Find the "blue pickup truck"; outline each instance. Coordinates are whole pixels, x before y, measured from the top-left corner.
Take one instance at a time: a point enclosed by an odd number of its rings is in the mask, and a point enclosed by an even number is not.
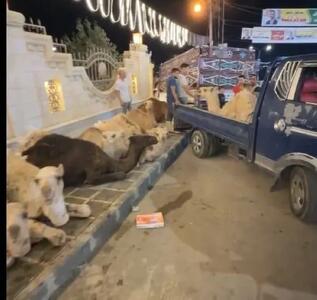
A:
[[[307,222],[317,221],[317,54],[306,55],[276,59],[268,69],[258,97],[251,122],[247,124],[226,118],[209,112],[198,107],[179,105],[175,107],[175,124],[185,124],[192,128],[191,143],[193,153],[200,158],[216,155],[223,143],[235,149],[238,156],[258,165],[270,171],[275,177],[271,191],[283,188],[289,187],[289,199],[290,207],[294,215]]]

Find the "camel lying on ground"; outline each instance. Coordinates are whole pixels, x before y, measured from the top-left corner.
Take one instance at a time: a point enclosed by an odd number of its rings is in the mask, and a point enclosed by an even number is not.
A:
[[[13,153],[9,151],[7,158],[7,242],[7,265],[10,266],[13,262],[15,258],[24,256],[30,251],[31,247],[30,245],[43,239],[46,239],[55,246],[62,246],[66,241],[66,235],[64,231],[59,229],[54,228],[38,221],[40,217],[45,216],[55,226],[61,226],[67,223],[70,217],[86,218],[91,215],[91,210],[89,206],[85,204],[65,204],[63,194],[63,189],[64,185],[62,177],[64,173],[63,166],[54,167],[50,166],[40,169],[24,160],[21,156]]]
[[[122,158],[126,156],[129,148],[129,137],[123,130],[109,131],[105,131],[103,132],[96,128],[92,127],[85,130],[79,137],[79,139],[85,140],[93,143],[100,147],[107,155],[114,159],[118,159]]]
[[[144,131],[146,131],[153,128],[157,125],[157,123],[155,119],[153,114],[149,112],[145,112],[140,109],[136,109],[129,112],[126,115],[129,120],[136,124]]]
[[[167,103],[154,98],[151,98],[137,108],[140,110],[147,113],[151,113],[157,123],[161,123],[166,121],[167,117],[168,110]]]
[[[40,169],[24,160],[21,156],[9,152],[7,162],[7,199],[11,202],[17,202],[23,204],[26,209],[29,218],[38,218],[44,215],[53,225],[58,227],[67,223],[70,217],[77,217],[86,218],[90,216],[91,212],[90,207],[85,204],[65,204],[63,193],[64,184],[63,180],[64,170],[63,165],[58,164],[58,167],[50,166],[44,167]]]
[[[164,126],[158,126],[147,131],[147,134],[157,137],[158,143],[149,147],[146,148],[143,152],[140,158],[139,163],[142,164],[146,162],[151,162],[155,160],[161,155],[162,155],[165,150],[165,149],[164,145],[168,135],[168,129]]]
[[[121,113],[108,120],[103,121],[99,121],[93,125],[93,126],[103,132],[109,131],[114,132],[112,131],[122,130],[129,136],[144,134],[146,132],[145,131],[141,129],[139,125],[128,119],[128,117],[124,114],[121,114]]]
[[[130,137],[130,144],[128,153],[126,158],[119,160],[114,160],[102,151],[100,147],[90,142],[78,139],[75,139],[56,134],[51,134],[41,139],[33,146],[21,154],[27,156],[27,161],[39,167],[52,166],[57,166],[62,163],[65,169],[64,178],[65,186],[76,186],[84,184],[93,184],[91,185],[101,184],[112,181],[124,179],[129,171],[135,167],[143,150],[147,147],[157,143],[157,138],[148,135],[140,136],[134,136]]]
[[[43,239],[47,239],[53,246],[62,246],[66,241],[66,235],[63,230],[54,228],[39,222],[33,219],[29,219],[25,208],[23,204],[17,202],[15,203],[7,203],[7,218],[6,222],[7,240],[7,268],[13,265],[16,258],[22,257],[29,253],[32,244],[38,242]]]

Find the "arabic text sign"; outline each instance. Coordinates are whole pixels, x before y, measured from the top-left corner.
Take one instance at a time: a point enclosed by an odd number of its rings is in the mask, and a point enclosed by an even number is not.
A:
[[[294,27],[311,26],[317,26],[317,8],[311,8],[303,9],[295,8],[293,9],[264,9],[262,12],[262,26],[290,26]]]
[[[295,28],[285,28],[279,27],[281,28],[258,27],[254,27],[252,31],[252,43],[282,43],[286,44],[295,43],[299,44],[300,43],[317,43],[317,27]]]
[[[60,80],[54,79],[46,81],[45,82],[45,89],[48,97],[49,111],[50,113],[66,111],[65,110],[65,105],[64,100],[61,83]]]

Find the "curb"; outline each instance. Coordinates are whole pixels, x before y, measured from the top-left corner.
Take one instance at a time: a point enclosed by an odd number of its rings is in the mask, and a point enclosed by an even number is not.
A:
[[[115,232],[131,211],[133,206],[139,203],[141,200],[154,185],[161,175],[178,157],[184,150],[188,144],[188,135],[186,132],[183,137],[178,141],[164,154],[151,165],[143,176],[139,178],[131,189],[124,193],[112,207],[101,215],[98,221],[91,225],[89,229],[90,234],[84,233],[75,240],[68,243],[65,247],[65,253],[58,257],[56,265],[48,267],[23,290],[15,299],[20,300],[33,300],[56,299],[80,272],[83,265],[89,261]]]

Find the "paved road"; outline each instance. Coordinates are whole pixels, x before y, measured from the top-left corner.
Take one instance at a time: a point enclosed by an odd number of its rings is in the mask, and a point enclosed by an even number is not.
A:
[[[192,155],[191,150],[187,149],[177,161],[161,178],[154,188],[140,203],[140,213],[163,211],[167,227],[160,229],[144,230],[136,229],[134,223],[135,213],[131,213],[129,217],[116,234],[104,247],[60,298],[64,300],[74,299],[137,300],[214,300],[282,299],[288,300],[317,299],[317,225],[304,225],[291,215],[288,205],[286,191],[275,193],[269,193],[271,177],[255,167],[223,155],[208,160],[199,160]]]

